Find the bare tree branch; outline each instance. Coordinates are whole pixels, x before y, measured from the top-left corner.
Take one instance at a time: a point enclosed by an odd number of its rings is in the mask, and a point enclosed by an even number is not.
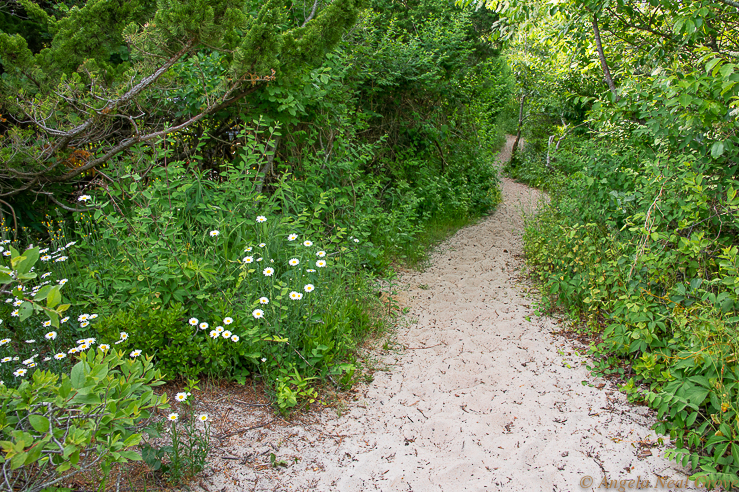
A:
[[[720,2],[725,4],[726,5],[732,6],[738,9],[739,11],[739,2],[738,2],[731,0],[717,0]]]
[[[620,99],[614,82],[611,75],[604,53],[601,41],[598,25],[597,14],[594,13],[592,19],[592,23],[596,44],[597,51],[599,56],[601,65],[605,78],[610,90],[614,96],[616,102]]]
[[[315,0],[311,12],[307,18],[305,20],[301,26],[301,28],[306,26],[307,23],[311,20],[312,20],[316,12],[319,2],[319,0]]]

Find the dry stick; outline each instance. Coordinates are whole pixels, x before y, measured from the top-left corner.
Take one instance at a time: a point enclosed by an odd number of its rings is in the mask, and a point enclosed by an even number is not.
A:
[[[233,401],[241,404],[246,406],[265,407],[269,407],[273,406],[271,404],[257,403],[250,403],[239,400],[238,399],[234,399]]]
[[[218,436],[213,436],[220,440],[251,430],[267,426],[273,423],[273,422],[278,419],[274,418],[272,420],[257,425],[242,429],[226,434]]]
[[[426,347],[404,347],[405,350],[416,350],[427,349],[443,345],[443,343],[439,343],[437,344],[432,346]]]

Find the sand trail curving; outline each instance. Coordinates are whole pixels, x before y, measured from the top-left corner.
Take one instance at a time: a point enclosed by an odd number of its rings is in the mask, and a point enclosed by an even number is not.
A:
[[[534,316],[533,299],[525,295],[526,281],[518,277],[522,266],[522,211],[532,212],[540,197],[536,190],[503,178],[503,202],[490,217],[460,231],[436,249],[426,270],[403,275],[410,323],[398,334],[397,341],[404,348],[382,357],[391,370],[376,372],[374,382],[358,390],[358,397],[339,418],[333,409],[285,427],[257,429],[229,439],[219,451],[232,458],[216,462],[216,472],[200,482],[203,490],[425,491],[568,491],[597,490],[605,475],[610,480],[650,481],[651,488],[660,480],[685,480],[686,471],[663,457],[665,447],[657,444],[657,436],[649,429],[655,418],[647,408],[630,405],[611,383],[591,377],[584,366],[586,361],[569,341],[552,333],[558,329],[554,320]],[[271,452],[290,464],[278,471],[260,466]],[[255,412],[248,417],[255,421],[269,419],[266,413]],[[511,139],[500,157],[510,156]]]

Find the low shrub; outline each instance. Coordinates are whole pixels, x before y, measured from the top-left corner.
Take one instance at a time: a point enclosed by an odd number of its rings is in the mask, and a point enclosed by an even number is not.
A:
[[[33,492],[63,487],[69,478],[81,472],[100,473],[99,481],[104,484],[113,464],[142,459],[140,454],[133,449],[141,440],[142,425],[157,408],[164,408],[167,395],[157,396],[151,388],[163,383],[159,373],[154,367],[151,358],[131,357],[121,351],[99,348],[87,353],[83,352],[69,374],[58,374],[38,369],[15,388],[0,385],[0,429],[2,433],[0,464],[2,468],[2,484],[9,490],[22,490]]]

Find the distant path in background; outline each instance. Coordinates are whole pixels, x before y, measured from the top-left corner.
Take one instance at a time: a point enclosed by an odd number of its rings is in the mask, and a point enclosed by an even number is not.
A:
[[[376,372],[373,383],[357,389],[356,398],[339,418],[333,409],[286,425],[257,429],[232,438],[221,448],[234,458],[214,459],[217,471],[200,483],[208,491],[276,490],[355,491],[596,491],[603,480],[635,480],[627,491],[648,480],[653,489],[659,480],[685,480],[685,470],[663,458],[664,446],[657,445],[657,436],[649,429],[655,418],[647,407],[630,405],[611,382],[590,376],[574,344],[552,332],[559,330],[556,320],[535,316],[529,282],[521,277],[523,213],[532,213],[541,197],[539,191],[502,177],[503,200],[494,213],[474,225],[462,229],[436,249],[426,271],[404,274],[401,279],[409,323],[396,336],[401,349],[376,355],[390,370]],[[289,466],[274,470],[267,466],[270,452]],[[498,159],[509,159],[514,137],[510,137]],[[256,422],[272,418],[265,412],[244,413]]]

